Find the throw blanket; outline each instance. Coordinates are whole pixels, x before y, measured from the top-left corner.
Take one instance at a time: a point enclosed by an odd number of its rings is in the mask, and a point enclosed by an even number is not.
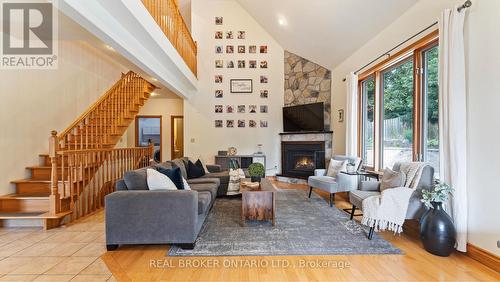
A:
[[[361,223],[368,226],[373,227],[375,231],[380,231],[389,230],[395,233],[400,233],[403,231],[402,226],[406,217],[406,213],[408,208],[409,200],[415,188],[419,183],[424,163],[420,162],[410,162],[406,163],[402,163],[399,170],[405,174],[406,178],[404,187],[385,189],[380,195],[369,197],[363,200],[362,204],[363,216]]]
[[[234,193],[238,193],[240,188],[240,180],[246,177],[243,170],[241,169],[230,169],[229,174],[229,178],[228,191],[227,189],[228,194]]]

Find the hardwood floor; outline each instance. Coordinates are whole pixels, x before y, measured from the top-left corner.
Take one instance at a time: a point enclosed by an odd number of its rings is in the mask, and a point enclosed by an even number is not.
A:
[[[364,255],[342,256],[287,256],[265,257],[202,257],[174,258],[165,256],[169,247],[164,245],[136,246],[127,246],[121,247],[116,251],[104,253],[101,257],[115,278],[119,281],[139,281],[150,280],[173,281],[335,281],[342,280],[361,281],[388,280],[411,281],[432,281],[436,280],[447,281],[500,281],[500,273],[495,271],[460,253],[455,253],[446,258],[435,256],[426,252],[417,238],[404,234],[399,237],[387,232],[380,235],[403,251],[405,255]],[[282,189],[307,189],[306,185],[288,184],[274,181],[275,185]],[[349,208],[350,204],[345,199],[345,195],[338,195],[335,204],[339,208]],[[328,194],[318,193],[327,200]]]

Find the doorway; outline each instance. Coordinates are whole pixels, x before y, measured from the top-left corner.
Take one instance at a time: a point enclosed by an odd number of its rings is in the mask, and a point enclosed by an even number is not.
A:
[[[183,116],[171,116],[171,159],[174,159],[183,157],[184,155],[183,122]]]
[[[162,138],[162,115],[149,115],[147,116],[136,116],[135,123],[135,143],[136,147],[145,147],[149,146],[149,142],[152,142],[154,146],[154,160],[160,163],[162,158],[161,154],[162,150],[161,142]]]

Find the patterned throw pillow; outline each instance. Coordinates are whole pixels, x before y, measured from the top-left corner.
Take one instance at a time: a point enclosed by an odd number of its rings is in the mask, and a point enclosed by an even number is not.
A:
[[[404,187],[406,179],[406,175],[403,172],[399,171],[393,171],[393,170],[389,168],[385,168],[383,176],[381,182],[380,186],[380,190],[381,192],[387,189],[399,187]]]
[[[344,171],[346,170],[347,160],[341,161],[331,159],[329,165],[326,175],[330,177],[334,177],[335,178],[340,171]]]

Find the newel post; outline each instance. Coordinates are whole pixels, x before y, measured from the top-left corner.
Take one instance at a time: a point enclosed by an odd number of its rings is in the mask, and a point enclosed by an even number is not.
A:
[[[154,159],[154,145],[152,141],[150,139],[149,142],[149,146],[148,144],[149,149],[149,153],[148,155],[149,159],[149,163],[150,165],[154,165],[156,163]]]
[[[58,192],[58,184],[57,161],[57,152],[58,146],[57,135],[57,131],[53,130],[49,139],[49,155],[51,166],[51,185],[50,187],[51,193],[49,197],[49,210],[50,214],[57,214],[60,210],[60,196]]]

